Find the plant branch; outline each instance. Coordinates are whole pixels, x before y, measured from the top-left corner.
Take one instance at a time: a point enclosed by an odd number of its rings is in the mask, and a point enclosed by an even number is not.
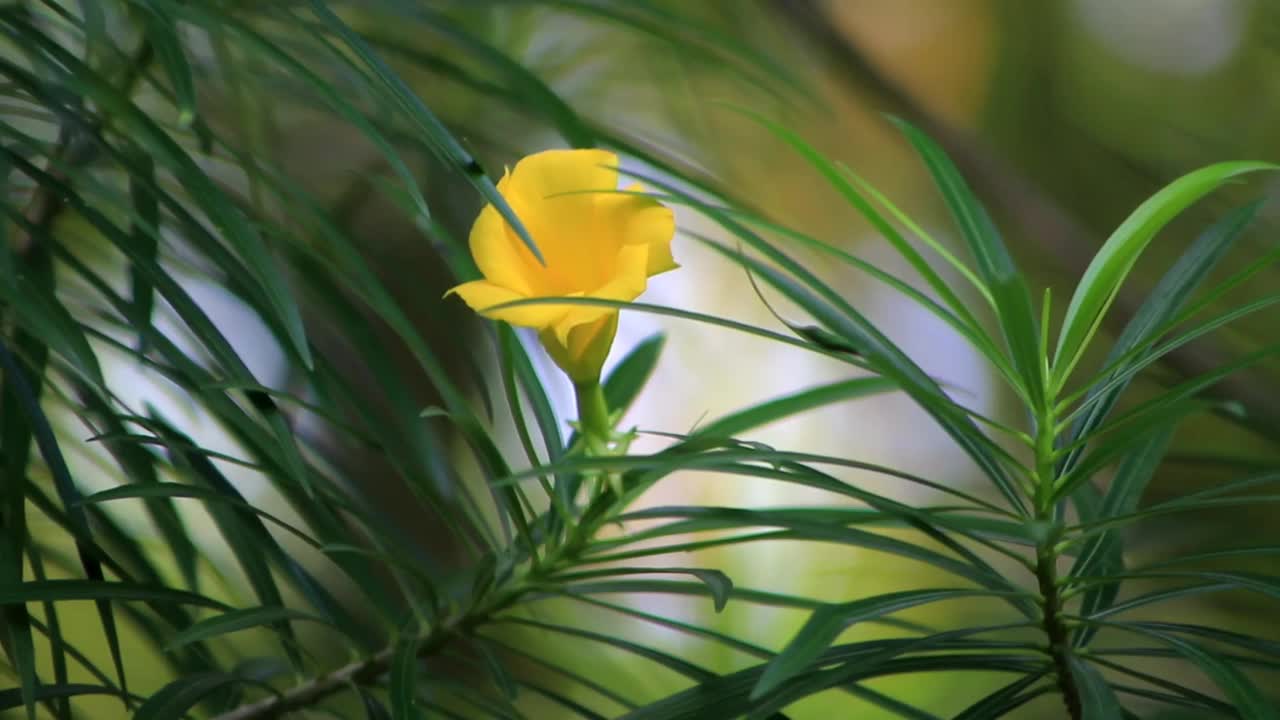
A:
[[[241,706],[224,714],[216,716],[213,720],[265,720],[278,717],[283,713],[308,706],[342,690],[374,680],[389,669],[393,652],[393,648],[386,648],[370,658],[354,662],[296,687],[280,695],[269,697],[257,702]]]
[[[1080,720],[1083,716],[1080,692],[1071,669],[1071,647],[1069,634],[1062,613],[1062,600],[1056,571],[1057,555],[1054,551],[1052,541],[1037,547],[1036,575],[1042,599],[1042,627],[1049,641],[1049,653],[1054,666],[1059,688],[1071,719]]]
[[[1040,594],[1041,626],[1048,640],[1049,654],[1057,679],[1057,683],[1070,719],[1079,720],[1083,717],[1081,694],[1072,669],[1072,650],[1071,639],[1062,614],[1064,598],[1058,582],[1057,564],[1060,554],[1059,543],[1062,533],[1061,523],[1056,519],[1055,489],[1057,485],[1057,436],[1058,418],[1054,409],[1056,404],[1046,376],[1044,390],[1046,403],[1035,411],[1035,490],[1034,505],[1036,525],[1041,529],[1036,541],[1035,574]]]

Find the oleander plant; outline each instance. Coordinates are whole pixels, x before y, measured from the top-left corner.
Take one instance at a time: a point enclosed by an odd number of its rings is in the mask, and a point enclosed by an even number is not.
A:
[[[944,228],[814,142],[789,118],[824,103],[801,63],[737,24],[808,4],[607,0],[286,0],[13,0],[0,6],[0,648],[0,718],[46,719],[487,718],[766,719],[789,718],[1278,718],[1280,541],[1266,532],[1280,496],[1280,415],[1270,413],[1280,343],[1273,211],[1265,204],[1280,165],[1218,161],[1164,181],[1090,248],[1083,271],[1057,283],[1025,268],[1026,245],[1006,240],[946,128],[902,112],[876,118],[951,218]],[[836,367],[836,381],[798,377],[785,395],[735,386],[735,408],[677,428],[637,423],[634,408],[696,402],[669,386],[673,372],[727,376],[759,359],[727,352],[696,366],[663,363],[677,341],[626,332],[643,320],[753,338]],[[874,256],[770,209],[722,164],[695,160],[698,135],[656,131],[698,125],[703,113],[728,118],[823,192],[821,200],[870,228]],[[847,453],[761,442],[758,429],[842,409],[850,437],[868,424],[907,441],[939,430],[954,461],[919,470]],[[851,278],[943,328],[920,353],[839,277]],[[690,489],[710,475],[800,500],[764,505]],[[656,67],[651,96],[608,95],[626,76],[598,69],[612,57],[630,73]],[[768,322],[747,321],[680,291],[717,285]],[[935,357],[976,357],[991,387],[965,388]],[[817,556],[849,564],[839,585],[803,577]],[[892,396],[917,414],[873,417],[859,408]],[[1187,243],[1177,234],[1207,206],[1212,216]],[[680,88],[694,74],[721,96]],[[743,556],[769,569],[734,577]],[[769,195],[792,179],[761,178]],[[662,281],[665,302],[641,296]]]

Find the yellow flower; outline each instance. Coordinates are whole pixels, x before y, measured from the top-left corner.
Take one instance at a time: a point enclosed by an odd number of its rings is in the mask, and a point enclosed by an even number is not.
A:
[[[649,197],[618,193],[617,155],[603,150],[550,150],[524,157],[496,186],[534,240],[546,263],[541,265],[492,204],[483,208],[470,233],[470,249],[484,278],[452,288],[473,309],[490,318],[537,329],[543,345],[557,364],[578,384],[597,381],[617,329],[618,309],[580,305],[534,304],[498,309],[492,307],[521,299],[549,297],[582,297],[628,302],[645,291],[648,277],[676,268],[670,247],[675,228],[672,211]],[[631,184],[626,191],[642,191],[640,184]]]

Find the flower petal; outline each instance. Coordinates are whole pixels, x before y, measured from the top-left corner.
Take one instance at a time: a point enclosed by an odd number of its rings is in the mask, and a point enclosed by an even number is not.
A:
[[[456,293],[474,310],[492,319],[505,321],[515,325],[544,329],[556,325],[566,314],[567,307],[563,305],[546,304],[542,305],[526,305],[492,310],[488,308],[529,297],[485,280],[462,283],[450,290],[449,294]]]
[[[678,268],[671,251],[671,243],[675,229],[674,215],[671,210],[652,198],[633,194],[619,194],[610,196],[602,196],[599,224],[607,224],[621,229],[625,245],[643,243],[649,246],[647,275],[651,276]],[[643,192],[645,188],[639,183],[632,183],[624,189],[629,193]]]
[[[547,264],[542,271],[542,292],[549,294],[567,294],[573,291],[586,291],[604,282],[612,272],[613,256],[622,241],[618,227],[602,227],[597,221],[597,206],[600,198],[615,191],[617,186],[617,156],[604,150],[549,150],[526,157],[518,163],[500,189],[536,242]]]
[[[508,178],[504,178],[502,191],[529,200],[543,200],[549,196],[586,190],[604,190],[611,191],[617,188],[617,157],[613,152],[592,149],[562,150],[553,149],[527,156],[519,161]],[[568,196],[593,202],[596,195],[588,194]]]
[[[647,286],[648,246],[644,244],[624,245],[617,256],[617,272],[611,280],[585,295],[589,298],[629,302],[635,299],[644,292]],[[555,326],[556,337],[563,343],[568,343],[569,334],[575,327],[595,322],[606,315],[618,313],[618,307],[580,305],[571,307]]]
[[[536,259],[515,234],[495,207],[488,205],[480,213],[470,233],[469,242],[471,253],[484,277],[493,284],[507,288],[524,295],[533,295],[539,287],[543,272]]]

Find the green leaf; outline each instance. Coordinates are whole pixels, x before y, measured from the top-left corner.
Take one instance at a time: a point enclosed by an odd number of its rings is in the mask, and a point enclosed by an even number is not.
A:
[[[1246,173],[1277,170],[1276,165],[1254,162],[1227,162],[1209,166],[1185,175],[1164,188],[1140,205],[1111,235],[1088,266],[1072,297],[1062,324],[1053,362],[1053,388],[1061,388],[1084,353],[1129,273],[1146,246],[1165,225],[1189,206],[1231,179]]]
[[[68,309],[59,301],[49,286],[33,282],[26,277],[20,275],[15,286],[0,285],[0,296],[6,304],[15,309],[16,321],[27,331],[65,359],[83,379],[97,387],[103,387],[104,381],[96,355],[90,346],[78,322]]]
[[[693,434],[693,438],[712,436],[730,437],[826,405],[858,399],[897,390],[897,385],[889,379],[876,377],[867,377],[835,382],[798,391],[794,393],[745,408],[719,418],[697,429]]]
[[[603,389],[608,406],[612,412],[626,412],[647,383],[656,366],[666,342],[666,336],[662,333],[655,333],[642,340],[625,356],[617,364],[604,380]]]
[[[1161,279],[1114,343],[1104,366],[1111,367],[1120,359],[1127,358],[1124,364],[1137,364],[1153,353],[1142,348],[1151,348],[1158,338],[1157,333],[1182,310],[1188,300],[1255,217],[1260,203],[1255,202],[1229,214],[1203,232]],[[1084,402],[1089,405],[1087,412],[1076,419],[1067,437],[1067,444],[1071,445],[1089,436],[1105,419],[1129,383],[1122,379],[1125,365],[1118,365],[1107,375],[1099,378],[1090,390]],[[1084,448],[1076,448],[1068,452],[1058,463],[1058,475],[1071,470]]]
[[[338,36],[365,64],[379,83],[385,95],[394,102],[422,134],[422,138],[440,158],[463,173],[466,178],[501,215],[539,262],[545,262],[535,242],[516,214],[475,160],[418,95],[370,48],[368,44],[333,12],[323,0],[312,0],[311,7],[316,16]]]
[[[1032,673],[1024,676],[973,703],[955,716],[953,720],[998,720],[1048,689],[1043,687],[1040,691],[1027,691],[1044,677],[1044,673]]]
[[[847,603],[823,605],[815,611],[782,651],[769,663],[750,693],[750,699],[757,700],[772,692],[794,677],[816,669],[816,662],[838,637],[842,633],[854,624],[925,604],[967,597],[990,597],[992,592],[954,589],[929,589],[887,593]]]
[[[1112,528],[1123,527],[1143,519],[1170,513],[1193,511],[1214,507],[1254,504],[1262,502],[1275,502],[1280,496],[1247,495],[1230,497],[1221,497],[1228,494],[1261,488],[1280,481],[1280,471],[1265,471],[1215,485],[1203,490],[1154,504],[1128,514],[1106,518],[1090,523],[1083,523],[1074,529],[1080,532],[1074,539],[1085,539],[1095,534]]]
[[[634,542],[664,535],[684,535],[689,533],[728,529],[770,527],[782,527],[791,530],[796,539],[842,543],[916,560],[1000,593],[1013,589],[1012,584],[984,563],[976,565],[938,552],[919,543],[832,523],[822,511],[806,511],[801,509],[753,510],[738,508],[696,506],[692,507],[658,507],[626,514],[624,519],[648,519],[665,517],[688,518],[688,521],[660,527],[628,540]],[[933,519],[914,509],[906,509],[898,518],[920,520],[925,526]],[[919,529],[920,525],[906,523]]]
[[[189,127],[196,117],[196,98],[192,71],[183,49],[187,44],[181,36],[175,20],[162,3],[151,0],[141,0],[145,13],[144,23],[146,40],[154,50],[156,57],[168,77],[173,94],[177,99],[178,112],[177,125],[182,128]]]
[[[571,106],[534,72],[451,20],[447,15],[421,3],[405,4],[405,14],[421,19],[431,31],[448,39],[466,58],[490,67],[505,80],[502,96],[509,102],[518,103],[521,108],[541,115],[551,122],[570,145],[579,148],[595,147],[597,143],[594,131],[581,119]],[[412,54],[413,48],[395,48],[403,54]],[[381,39],[374,41],[383,46],[389,41]]]
[[[998,643],[972,642],[954,638],[955,633],[943,633],[935,638],[894,639],[850,644],[832,648],[822,656],[820,664],[831,669],[809,673],[794,679],[766,702],[751,700],[747,697],[767,665],[759,665],[726,675],[705,680],[692,688],[674,694],[624,715],[622,720],[700,720],[711,717],[733,717],[750,714],[757,716],[779,705],[785,705],[820,691],[872,678],[914,673],[995,671],[1019,674],[1044,670],[1025,655],[1003,654],[989,651],[1000,647]],[[947,654],[907,657],[894,657],[909,648],[926,646]],[[876,662],[865,662],[868,657],[884,659]],[[971,648],[981,652],[962,652]]]
[[[109,220],[100,209],[88,203],[63,182],[33,165],[7,148],[0,146],[25,173],[42,184],[52,187],[62,194],[68,206],[76,210],[129,258],[135,267],[145,272],[176,312],[234,380],[247,385],[258,385],[247,367],[222,333],[176,279],[134,247],[129,236]],[[310,488],[309,479],[292,432],[280,412],[264,412],[278,444],[273,454],[283,457],[294,479],[305,488]],[[81,274],[93,279],[87,268],[70,254],[64,254],[62,260],[76,265]],[[107,284],[99,282],[96,288],[109,298],[116,294]],[[121,301],[119,311],[124,316],[129,317],[129,304]],[[255,435],[262,433],[260,428],[255,427]]]
[[[137,710],[133,716],[133,720],[173,720],[183,717],[200,702],[211,694],[237,684],[240,680],[233,675],[217,672],[208,672],[189,675],[170,682],[145,701]]]
[[[1095,652],[1089,656],[1089,662],[1100,667],[1109,669],[1119,674],[1138,679],[1147,684],[1169,691],[1169,695],[1152,695],[1115,683],[1111,684],[1116,693],[1123,693],[1156,700],[1165,703],[1228,716],[1234,715],[1232,706],[1188,687],[1182,682],[1174,682],[1139,670],[1131,666],[1110,661],[1103,657],[1101,652]],[[1141,657],[1169,657],[1174,654],[1164,649],[1152,649],[1153,655],[1142,653]]]
[[[559,421],[541,380],[535,370],[526,348],[520,343],[513,329],[503,324],[498,330],[512,365],[515,376],[529,401],[539,431],[542,435],[548,458],[553,462],[563,455],[565,446],[560,433]]]
[[[78,393],[86,408],[87,420],[103,431],[100,435],[103,444],[110,453],[123,473],[135,485],[123,487],[127,489],[155,488],[162,485],[158,479],[155,456],[142,447],[124,438],[127,434],[123,420],[103,398],[86,387]],[[189,588],[199,590],[199,582],[197,573],[198,553],[181,516],[177,512],[168,496],[161,493],[148,495],[145,489],[136,497],[146,497],[145,506],[148,514],[161,534]],[[93,503],[100,499],[99,494],[82,499],[86,503]]]
[[[1117,698],[1113,689],[1099,671],[1078,657],[1072,656],[1070,660],[1070,672],[1078,689],[1082,713],[1082,720],[1123,720],[1122,707]]]
[[[696,664],[679,657],[648,646],[626,640],[612,634],[602,633],[584,629],[511,616],[504,616],[495,619],[494,623],[505,624],[513,624],[540,629],[550,632],[603,644],[649,660],[670,670],[696,681],[705,681],[714,678],[715,674]],[[705,591],[704,586],[696,586]]]
[[[136,170],[130,174],[129,184],[135,218],[132,236],[133,242],[140,252],[152,262],[158,261],[160,217],[157,197],[153,189],[156,185],[154,161],[149,154],[139,151],[136,155]],[[140,337],[139,348],[145,347],[145,329],[150,327],[155,294],[154,287],[146,274],[131,265],[130,269],[131,283],[132,317]]]
[[[1092,434],[1096,437],[1134,423],[1144,429],[1152,420],[1170,416],[1176,408],[1234,373],[1258,364],[1280,354],[1280,343],[1273,343],[1170,387],[1167,391],[1133,408],[1117,417]]]
[[[492,647],[482,637],[468,644],[476,650],[476,651],[487,674],[506,702],[516,701],[519,692],[516,681],[511,672],[497,655]]]
[[[205,505],[230,548],[260,603],[265,606],[279,607],[284,605],[284,600],[271,571],[269,560],[282,554],[269,532],[255,513],[237,507],[249,505],[241,494],[207,457],[189,449],[197,446],[192,440],[161,419],[152,418],[153,428],[165,443],[175,467],[187,470],[193,479],[234,501],[235,507],[212,503]],[[281,634],[281,646],[298,667],[302,667],[302,659],[297,647],[297,639],[288,623],[281,621],[273,625]]]
[[[175,634],[166,645],[165,650],[170,651],[189,644],[203,641],[219,636],[265,625],[277,626],[286,621],[304,620],[329,624],[324,619],[307,613],[280,606],[265,606],[235,610],[202,620]]]
[[[419,642],[416,632],[416,623],[410,623],[402,632],[395,644],[391,660],[389,675],[389,699],[392,720],[418,720],[422,715],[416,704],[418,653]]]
[[[589,672],[574,671],[562,665],[528,651],[491,638],[485,638],[486,642],[499,648],[506,654],[517,656],[522,661],[531,663],[572,683],[587,689],[623,708],[630,709],[637,707],[636,703],[627,699],[616,690],[592,678]],[[618,608],[604,602],[600,604]]]
[[[587,720],[609,720],[606,716],[601,715],[582,704],[561,693],[527,679],[521,680],[521,686],[537,694],[550,700],[571,712],[573,717],[581,717]]]
[[[49,57],[42,58],[44,67],[64,77],[69,87],[100,106],[102,112],[110,115],[114,126],[165,165],[187,189],[188,195],[207,215],[225,239],[243,257],[249,275],[273,312],[277,325],[284,329],[290,347],[306,368],[311,369],[311,356],[300,314],[278,264],[244,214],[176,141],[106,78],[47,37],[38,29],[9,13],[0,17],[0,26],[10,37],[23,44],[36,43]],[[0,63],[6,72],[20,79],[31,74],[10,63]],[[36,81],[32,78],[26,81],[29,88]],[[51,107],[60,103],[50,100]],[[45,178],[38,178],[45,185]]]
[[[90,524],[84,509],[78,506],[81,496],[60,449],[52,427],[40,404],[31,382],[25,376],[25,372],[4,342],[0,339],[0,364],[5,380],[5,389],[9,391],[26,417],[27,426],[54,481],[55,487],[70,522],[77,532],[76,547],[81,566],[90,582],[104,580],[100,552],[89,540],[92,536]],[[95,598],[96,609],[116,670],[118,680],[123,692],[127,692],[124,666],[114,614],[106,597]],[[43,378],[33,378],[37,383]]]
[[[1136,445],[1117,470],[1103,499],[1102,505],[1097,514],[1098,518],[1113,518],[1131,513],[1136,509],[1144,491],[1154,475],[1172,440],[1174,428],[1168,427]],[[1073,564],[1068,577],[1080,577],[1124,571],[1124,544],[1117,530],[1095,536],[1088,543]],[[1088,616],[1113,604],[1120,591],[1120,583],[1098,585],[1085,591],[1079,614]],[[1073,641],[1075,647],[1087,646],[1096,629],[1085,625],[1074,634]]]
[[[32,425],[22,397],[31,391],[23,387],[26,381],[15,365],[6,361],[0,391],[0,442],[4,450],[2,462],[4,482],[0,492],[0,579],[0,586],[23,583],[24,556],[29,540],[25,509],[32,440]],[[39,684],[29,615],[25,606],[15,605],[0,608],[0,638],[11,667],[19,677],[21,697],[25,703],[28,720],[36,720],[36,691]],[[43,364],[47,356],[42,347],[35,347],[33,361]],[[0,343],[0,350],[9,361],[7,350]]]
[[[391,720],[391,715],[382,703],[370,692],[362,688],[356,688],[365,712],[365,716],[366,720]]]
[[[582,14],[605,18],[629,33],[648,35],[665,44],[663,49],[676,53],[678,57],[688,56],[688,62],[699,68],[724,66],[727,58],[737,61],[729,78],[739,80],[753,92],[763,91],[785,103],[792,102],[785,95],[794,93],[802,100],[817,102],[817,94],[807,76],[796,73],[794,69],[746,43],[739,37],[703,20],[697,13],[674,11],[664,4],[645,0],[635,0],[624,4],[600,3],[589,0],[545,0],[550,4]]]
[[[904,121],[893,119],[924,161],[974,256],[983,285],[990,291],[998,320],[1021,384],[1033,408],[1043,408],[1049,401],[1044,394],[1040,343],[1040,330],[1025,279],[1018,270],[991,218],[969,188],[961,174],[937,143]]]
[[[681,574],[693,576],[705,584],[712,597],[715,611],[721,612],[732,595],[734,586],[730,578],[723,571],[697,568],[665,567],[612,567],[608,569],[562,573],[554,576],[554,580],[568,582],[603,577],[654,574]]]
[[[801,286],[769,265],[718,245],[711,246],[729,258],[743,265],[775,287],[843,340],[861,351],[878,373],[891,379],[940,425],[974,461],[1016,511],[1025,513],[1026,501],[999,459],[1007,454],[980,431],[960,407],[946,395],[933,379],[836,292],[791,259],[748,231],[723,218],[715,218],[728,229],[747,240],[795,276],[808,287]]]
[[[111,687],[85,684],[67,684],[63,685],[42,685],[35,690],[34,699],[38,701],[48,699],[67,698],[85,695],[118,695],[119,691]],[[8,710],[23,707],[24,701],[20,688],[0,690],[0,710]]]
[[[136,601],[192,605],[228,611],[232,608],[223,603],[203,595],[156,585],[128,582],[70,579],[52,579],[38,582],[25,582],[15,586],[0,586],[0,605],[48,601],[56,602],[78,600]]]
[[[257,515],[288,532],[311,547],[320,548],[322,543],[303,530],[253,505],[242,498],[227,494],[222,490],[216,488],[158,481],[154,483],[116,487],[103,490],[83,498],[81,502],[86,505],[129,499],[148,499],[163,498],[168,499],[187,498],[200,500],[207,504],[225,505],[247,513]]]
[[[37,626],[34,622],[30,623],[42,632],[48,640],[50,661],[53,667],[54,686],[68,685],[69,677],[67,657],[72,651],[64,636],[58,609],[53,602],[44,602],[42,606],[42,612],[45,622],[43,626]],[[42,556],[42,549],[36,545],[30,545],[27,550],[33,576],[36,581],[43,581],[47,579]],[[59,698],[53,704],[54,714],[61,720],[71,720],[71,706],[66,698]],[[111,681],[104,676],[95,675],[95,678],[107,685],[112,685]],[[74,657],[83,657],[77,653]]]
[[[310,93],[318,95],[326,108],[350,123],[377,148],[390,167],[401,180],[418,213],[425,217],[430,216],[427,204],[421,193],[414,175],[395,147],[358,109],[345,99],[344,94],[308,66],[283,50],[281,46],[239,20],[235,15],[217,12],[214,7],[188,3],[171,8],[186,20],[213,32],[227,33],[234,36],[239,46],[260,56],[272,66],[276,66],[305,83]],[[296,194],[287,198],[296,207],[298,198]],[[241,157],[242,163],[251,165],[252,159]]]
[[[977,321],[964,303],[928,262],[866,199],[839,168],[793,131],[753,111],[730,105],[729,107],[759,125],[784,142],[819,172],[845,200],[867,220],[920,275],[935,294],[970,327],[978,327]]]
[[[1244,718],[1251,720],[1274,720],[1280,716],[1274,705],[1258,687],[1247,676],[1231,663],[1199,645],[1162,633],[1152,633],[1194,664],[1212,681],[1219,687]]]
[[[1179,635],[1191,635],[1256,653],[1269,656],[1280,661],[1280,642],[1208,626],[1166,622],[1143,622],[1109,623],[1103,622],[1102,626],[1110,626]]]
[[[209,390],[219,385],[203,366],[190,358],[162,333],[153,328],[152,339],[156,352],[167,364],[154,365],[167,377],[200,398],[210,412],[217,417],[256,461],[256,465],[304,518],[323,537],[349,537],[350,526],[336,518],[330,505],[308,495],[302,477],[292,483],[294,468],[285,463],[289,456],[288,446],[283,450],[273,442],[273,434],[263,434],[260,423],[253,419],[227,394],[220,390]],[[310,578],[308,572],[288,557],[279,557],[279,561],[311,603],[342,628],[359,627],[323,587]],[[375,576],[368,564],[339,557],[336,561],[353,580],[369,602],[391,613],[389,601],[384,592],[381,578]],[[126,314],[128,303],[97,275],[73,256],[65,255],[64,261],[109,301],[119,313]],[[364,643],[371,652],[374,646],[370,636]],[[175,622],[178,627],[185,627],[190,622]],[[132,422],[149,421],[144,418],[131,418]],[[187,447],[192,451],[203,453],[200,449]],[[101,340],[110,341],[106,335]]]

